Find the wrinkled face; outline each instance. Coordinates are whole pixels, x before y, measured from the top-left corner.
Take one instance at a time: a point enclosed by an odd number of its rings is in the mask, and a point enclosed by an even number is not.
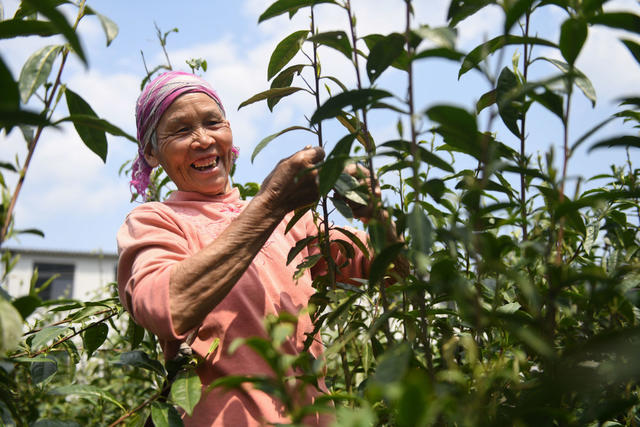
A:
[[[161,165],[180,191],[193,191],[206,195],[224,194],[230,190],[229,175],[232,165],[232,135],[229,123],[214,100],[204,93],[197,92],[180,95],[162,115],[156,130],[157,138],[157,148],[147,144],[145,158],[151,167]]]

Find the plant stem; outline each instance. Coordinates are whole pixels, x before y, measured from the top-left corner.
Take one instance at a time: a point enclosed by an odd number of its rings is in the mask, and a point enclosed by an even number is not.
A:
[[[526,114],[524,110],[521,118],[520,137],[520,183],[521,225],[523,236],[523,240],[528,240],[527,214],[526,203],[526,178],[524,169],[526,168],[526,152],[525,148],[526,144]],[[528,70],[530,63],[529,58],[529,44],[525,41],[524,46],[523,71],[523,85],[528,81]],[[525,17],[525,23],[524,36],[528,40],[529,32],[530,16],[531,12],[528,8]]]
[[[563,136],[563,166],[558,199],[559,203],[563,203],[565,196],[565,188],[567,176],[569,158],[571,153],[569,147],[569,122],[571,101],[572,97],[573,81],[573,65],[571,65],[569,71],[572,76],[568,79],[567,98],[565,112],[563,118],[564,135]],[[563,217],[559,219],[556,249],[556,257],[555,261],[558,266],[562,264],[562,251],[564,236],[564,230],[565,218]]]

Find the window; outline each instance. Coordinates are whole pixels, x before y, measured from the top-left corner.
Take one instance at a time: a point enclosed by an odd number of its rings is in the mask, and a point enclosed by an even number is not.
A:
[[[40,292],[39,295],[42,300],[46,300],[55,299],[63,297],[71,297],[73,290],[73,282],[75,266],[71,264],[40,263],[36,262],[33,268],[38,270],[38,277],[35,288],[38,289],[53,276],[57,275],[55,279],[50,283],[48,287]]]

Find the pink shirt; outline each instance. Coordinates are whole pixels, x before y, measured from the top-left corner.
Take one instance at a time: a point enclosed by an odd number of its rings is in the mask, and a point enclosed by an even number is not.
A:
[[[119,295],[123,305],[140,325],[157,335],[167,359],[174,356],[181,342],[188,334],[179,335],[175,332],[169,310],[169,280],[172,269],[178,262],[194,254],[214,240],[249,203],[240,199],[238,190],[234,189],[227,194],[211,197],[191,192],[175,191],[165,203],[149,202],[136,207],[127,217],[117,236],[120,257],[118,271]],[[290,249],[301,239],[318,234],[310,214],[306,215],[285,235],[285,229],[290,213],[274,231],[246,271],[221,303],[216,306],[204,320],[191,347],[196,354],[206,359],[197,370],[204,387],[215,379],[229,375],[272,375],[272,371],[262,358],[245,345],[240,347],[230,356],[228,348],[237,337],[266,336],[263,321],[266,315],[287,312],[297,315],[307,305],[309,298],[313,293],[311,272],[307,270],[301,278],[294,282],[293,277],[296,267],[311,252],[306,248],[287,266],[286,261]],[[186,426],[259,426],[268,423],[288,423],[282,404],[267,394],[249,387],[246,393],[217,388],[202,397],[192,416],[184,419]],[[282,347],[288,354],[300,354],[307,333],[314,330],[308,314],[299,315],[296,332]],[[346,277],[362,277],[369,265],[363,254],[356,249],[356,257],[340,272]],[[322,357],[322,344],[317,339],[308,350],[314,358]],[[340,251],[335,250],[336,265],[342,265],[345,260]],[[215,338],[220,340],[217,350],[206,356]],[[321,390],[307,390],[310,398],[319,395]],[[317,420],[309,420],[313,424],[324,424]],[[364,233],[357,232],[364,243]],[[342,240],[349,240],[337,232]]]

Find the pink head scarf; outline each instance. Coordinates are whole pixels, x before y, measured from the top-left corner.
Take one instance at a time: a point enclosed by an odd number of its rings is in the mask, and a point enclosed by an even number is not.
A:
[[[146,200],[146,191],[149,184],[152,167],[145,161],[144,152],[147,144],[151,143],[151,139],[162,116],[176,98],[185,93],[199,92],[207,94],[214,100],[224,114],[226,114],[218,95],[212,87],[204,79],[189,73],[174,71],[169,71],[158,76],[148,84],[138,98],[136,105],[136,115],[137,137],[139,143],[138,154],[132,166],[132,177],[130,184],[133,189]],[[237,158],[239,151],[237,147],[233,146],[233,160]]]

